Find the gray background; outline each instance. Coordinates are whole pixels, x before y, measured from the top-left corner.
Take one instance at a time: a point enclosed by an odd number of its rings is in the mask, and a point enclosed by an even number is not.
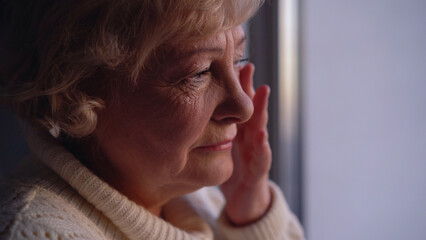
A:
[[[16,118],[9,109],[2,105],[0,105],[0,177],[7,173],[29,153],[29,151],[26,145],[22,131],[20,128]]]
[[[320,240],[352,240],[367,239],[400,240],[422,240],[426,238],[426,0],[305,0],[301,4],[302,24],[302,70],[304,113],[304,208],[304,222],[309,239]]]

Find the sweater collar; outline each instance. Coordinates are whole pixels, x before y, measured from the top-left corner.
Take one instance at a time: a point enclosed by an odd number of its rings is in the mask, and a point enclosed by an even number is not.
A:
[[[98,177],[87,168],[68,151],[53,138],[40,129],[25,127],[29,146],[33,154],[54,171],[77,191],[84,198],[102,212],[108,218],[126,235],[131,239],[213,239],[212,230],[208,225],[196,212],[192,207],[188,199],[181,197],[170,201],[165,209],[166,213],[168,222],[152,214],[141,206],[130,200]]]

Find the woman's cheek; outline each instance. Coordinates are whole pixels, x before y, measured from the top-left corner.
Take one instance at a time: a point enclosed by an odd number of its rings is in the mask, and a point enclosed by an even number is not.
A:
[[[209,114],[211,111],[208,105],[209,101],[207,87],[183,86],[167,87],[149,91],[145,94],[141,92],[141,97],[139,105],[149,105],[148,109],[145,109],[143,118],[147,118],[150,128],[161,135],[160,139],[169,139],[170,142],[175,141],[185,145],[190,144],[198,139],[204,130],[210,118]],[[144,114],[149,113],[149,115]]]
[[[203,92],[196,89],[187,89],[186,91],[182,91],[169,95],[167,100],[163,108],[165,108],[163,113],[168,116],[162,116],[173,122],[173,126],[182,128],[180,129],[196,128],[200,123],[205,116],[203,116],[204,94]],[[170,111],[171,108],[174,111]]]
[[[208,87],[208,82],[204,81],[185,80],[179,87],[180,95],[179,95],[182,99],[184,101],[187,103],[194,105],[194,106],[199,103],[201,98],[202,98]]]

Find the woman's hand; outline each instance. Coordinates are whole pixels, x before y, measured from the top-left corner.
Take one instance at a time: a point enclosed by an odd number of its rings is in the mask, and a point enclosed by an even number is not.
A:
[[[234,165],[233,176],[220,187],[226,199],[226,203],[225,210],[229,219],[236,225],[243,225],[251,223],[262,217],[267,211],[271,201],[270,191],[268,185],[268,175],[271,164],[271,153],[266,126],[268,119],[267,107],[270,90],[266,85],[259,87],[256,92],[253,87],[253,81],[254,65],[250,63],[241,69],[240,74],[240,80],[242,88],[252,100],[254,105],[254,112],[251,118],[247,122],[238,125],[238,133],[233,143],[232,154]]]

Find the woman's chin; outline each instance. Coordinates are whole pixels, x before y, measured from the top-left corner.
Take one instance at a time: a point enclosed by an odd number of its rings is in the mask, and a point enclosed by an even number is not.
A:
[[[215,173],[212,176],[209,183],[205,185],[208,186],[212,186],[219,185],[227,181],[231,176],[233,172],[233,167],[232,160],[228,167],[222,167],[221,169],[217,169]]]
[[[200,187],[209,186],[213,186],[222,184],[230,178],[233,172],[233,163],[232,158],[229,153],[223,155],[205,159],[197,159],[197,166],[192,169],[192,173],[190,177],[193,184],[199,185]]]

